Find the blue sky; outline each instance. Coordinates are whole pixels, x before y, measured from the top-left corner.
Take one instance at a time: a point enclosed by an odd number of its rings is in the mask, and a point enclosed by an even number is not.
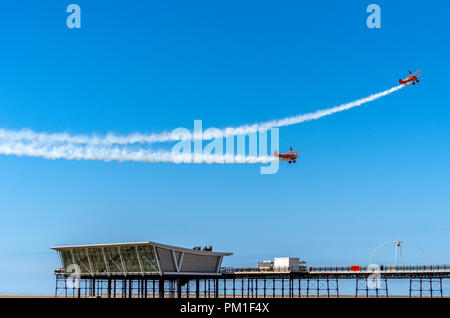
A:
[[[386,240],[408,240],[424,248],[432,263],[449,263],[450,151],[450,120],[448,79],[450,46],[447,40],[449,3],[440,0],[431,5],[421,1],[376,1],[382,12],[382,29],[368,29],[366,8],[370,1],[315,1],[310,3],[261,1],[193,2],[75,1],[82,9],[82,29],[68,29],[65,24],[68,1],[10,1],[0,4],[0,128],[15,129],[29,128],[39,132],[106,133],[158,132],[179,127],[192,128],[194,119],[203,119],[203,127],[223,127],[263,121],[326,108],[393,87],[408,70],[423,69],[422,82],[364,106],[314,121],[280,129],[281,150],[291,146],[305,150],[296,166],[282,165],[277,175],[260,175],[258,165],[209,165],[50,160],[0,155],[0,293],[53,293],[54,284],[53,271],[58,264],[52,245],[141,241],[149,240],[181,246],[213,245],[215,250],[235,252],[223,265],[255,265],[257,260],[281,256],[298,256],[313,264],[366,264],[373,248]],[[422,263],[424,258],[414,249],[405,248],[405,262]],[[379,253],[377,262],[392,262],[393,247]]]

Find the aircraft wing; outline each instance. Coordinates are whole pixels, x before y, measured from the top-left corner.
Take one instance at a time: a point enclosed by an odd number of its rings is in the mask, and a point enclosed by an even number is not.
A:
[[[284,154],[293,154],[301,152],[303,150],[297,150],[299,151],[294,151],[283,153]]]

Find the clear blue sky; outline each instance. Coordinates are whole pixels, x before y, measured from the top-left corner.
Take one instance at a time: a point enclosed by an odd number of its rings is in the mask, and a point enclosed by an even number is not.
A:
[[[59,265],[50,245],[143,241],[148,240],[182,246],[213,245],[215,250],[235,252],[223,265],[255,265],[257,260],[281,256],[298,256],[313,264],[366,264],[373,248],[383,241],[400,239],[414,242],[426,251],[432,263],[449,263],[450,227],[450,107],[449,103],[450,45],[448,40],[450,3],[442,0],[429,4],[423,1],[230,1],[220,3],[216,1],[57,1],[4,2],[0,6],[0,127],[10,129],[30,128],[38,132],[101,133],[157,132],[180,127],[192,128],[194,119],[202,119],[204,128],[252,123],[312,111],[350,101],[392,87],[409,70],[423,69],[422,83],[366,105],[319,120],[280,129],[281,150],[291,146],[305,150],[296,166],[283,165],[276,175],[260,175],[258,165],[159,164],[53,160],[0,156],[0,293],[53,293],[54,284],[53,269]],[[82,11],[82,29],[73,31],[65,26],[67,4],[78,3]],[[381,6],[382,29],[366,28],[366,6],[373,2]],[[417,251],[405,248],[405,262],[420,263],[424,260]],[[393,248],[380,252],[377,262],[392,262]]]

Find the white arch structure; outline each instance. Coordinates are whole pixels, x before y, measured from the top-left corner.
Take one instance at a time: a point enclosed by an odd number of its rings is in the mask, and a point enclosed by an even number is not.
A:
[[[382,243],[375,248],[370,255],[369,264],[372,264],[372,259],[374,255],[380,248],[389,244],[396,244],[395,251],[395,264],[393,265],[397,265],[397,260],[399,255],[400,263],[399,265],[402,265],[402,253],[401,244],[407,244],[413,246],[421,252],[424,256],[426,260],[426,264],[429,265],[429,261],[427,256],[424,250],[417,245],[413,243],[406,241],[389,241]]]

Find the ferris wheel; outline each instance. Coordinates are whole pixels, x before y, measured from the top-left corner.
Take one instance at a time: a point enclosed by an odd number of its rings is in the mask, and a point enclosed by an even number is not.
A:
[[[402,244],[407,244],[414,247],[421,252],[425,258],[427,266],[429,263],[429,261],[427,256],[425,252],[422,248],[415,244],[407,241],[388,241],[383,243],[382,243],[375,248],[370,255],[369,264],[372,264],[372,261],[373,257],[378,250],[387,245],[394,244],[395,244],[394,263],[395,266],[399,265],[403,265],[402,250]]]

